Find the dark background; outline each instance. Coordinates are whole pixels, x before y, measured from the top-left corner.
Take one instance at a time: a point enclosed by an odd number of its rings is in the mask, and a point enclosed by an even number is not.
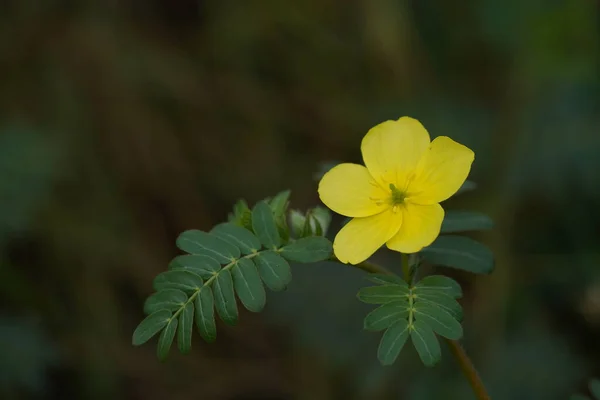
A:
[[[369,308],[355,301],[356,289],[365,283],[360,271],[341,265],[294,266],[294,281],[286,293],[269,293],[266,311],[260,314],[242,313],[239,327],[220,326],[216,344],[208,345],[194,338],[192,355],[181,356],[173,349],[167,364],[156,361],[154,343],[132,348],[131,333],[142,317],[143,299],[152,292],[151,281],[177,253],[174,243],[178,233],[189,228],[207,229],[224,219],[234,201],[244,196],[250,203],[290,187],[293,207],[303,209],[319,204],[313,176],[322,161],[360,161],[359,143],[368,129],[381,121],[406,115],[420,119],[433,136],[448,135],[477,152],[471,176],[479,190],[450,200],[445,206],[485,211],[497,221],[495,230],[475,236],[494,250],[498,267],[490,277],[448,272],[465,286],[465,343],[495,400],[567,399],[570,393],[584,392],[589,378],[600,375],[600,2],[593,0],[495,0],[424,1],[368,0],[239,1],[145,0],[66,1],[0,0],[0,399],[414,399],[469,399],[473,398],[448,351],[435,369],[424,368],[409,345],[393,368],[380,368],[375,357],[379,335],[361,331],[361,320]]]

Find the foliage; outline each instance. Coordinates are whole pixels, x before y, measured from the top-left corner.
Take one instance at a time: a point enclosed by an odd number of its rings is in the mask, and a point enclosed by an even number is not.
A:
[[[290,192],[285,191],[272,198],[258,202],[251,211],[242,199],[236,204],[228,222],[217,225],[209,232],[190,230],[181,233],[176,242],[179,249],[187,253],[173,258],[168,270],[155,277],[153,284],[155,291],[144,303],[144,312],[149,315],[138,325],[133,334],[132,343],[138,347],[160,333],[156,356],[161,360],[165,360],[176,336],[179,352],[186,353],[190,352],[194,320],[197,331],[206,342],[213,342],[217,335],[215,313],[227,325],[236,325],[239,317],[236,296],[248,311],[261,312],[266,302],[265,286],[273,291],[284,291],[292,278],[289,262],[311,263],[330,259],[332,251],[331,242],[322,235],[327,228],[327,219],[322,223],[316,219],[306,218],[307,224],[314,220],[314,225],[301,231],[299,235],[291,235],[288,226],[288,200]],[[313,215],[313,210],[306,215]],[[312,226],[319,227],[313,231]]]

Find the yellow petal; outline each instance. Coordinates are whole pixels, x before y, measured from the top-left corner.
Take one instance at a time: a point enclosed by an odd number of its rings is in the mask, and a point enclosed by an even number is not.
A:
[[[418,120],[408,117],[403,117],[396,121],[386,121],[370,129],[362,141],[361,148],[365,164],[371,174],[382,186],[387,187],[391,182],[399,188],[406,188],[406,179],[414,170],[423,154],[427,149],[430,143],[429,134]]]
[[[337,258],[344,263],[357,264],[367,259],[393,236],[397,233],[402,223],[402,213],[399,209],[395,211],[391,208],[381,213],[373,216],[362,218],[354,218],[342,228],[335,238],[333,246],[334,252]]]
[[[344,163],[336,166],[324,175],[319,184],[318,192],[323,203],[332,210],[340,214],[351,217],[365,217],[377,214],[389,207],[389,203],[388,199],[390,195],[377,184],[364,166],[348,163]]]
[[[419,205],[406,202],[401,206],[403,218],[401,227],[397,234],[390,239],[387,243],[387,248],[404,253],[414,253],[429,245],[436,239],[440,232],[441,226],[444,216],[444,211],[439,204],[427,205]]]
[[[457,192],[469,174],[474,157],[474,153],[471,149],[448,138],[442,136],[433,140],[428,151],[424,153],[415,172],[414,180],[409,185],[407,199],[414,203],[421,204],[435,204],[447,199]]]

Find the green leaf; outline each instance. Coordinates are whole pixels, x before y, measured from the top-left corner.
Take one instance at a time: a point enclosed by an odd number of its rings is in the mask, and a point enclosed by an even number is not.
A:
[[[464,211],[447,211],[444,218],[441,229],[441,233],[449,233],[469,231],[473,231],[488,230],[493,228],[494,224],[491,218],[483,213]]]
[[[405,281],[400,277],[396,275],[380,274],[369,274],[368,276],[367,274],[367,279],[372,282],[378,284],[384,284],[382,285],[390,284],[395,285],[393,284],[405,285]]]
[[[216,309],[223,322],[229,325],[236,325],[238,320],[238,311],[234,291],[232,278],[230,272],[227,270],[222,270],[217,276],[213,285]]]
[[[132,338],[132,345],[137,346],[142,345],[150,339],[166,326],[171,316],[171,312],[167,310],[160,310],[146,317],[137,327],[134,332]]]
[[[436,338],[435,334],[428,324],[423,321],[418,320],[413,322],[412,328],[410,334],[412,342],[424,365],[430,367],[435,365],[441,360],[441,350],[438,339]]]
[[[240,250],[236,247],[216,236],[208,233],[197,230],[188,230],[179,235],[176,241],[177,247],[183,251],[192,254],[203,255],[208,256],[213,258],[222,264],[227,264],[240,257]]]
[[[234,286],[238,296],[243,304],[249,311],[258,312],[264,308],[266,301],[266,296],[262,281],[258,273],[257,268],[253,262],[248,258],[241,259],[233,266],[232,271]]]
[[[265,201],[260,201],[255,206],[252,212],[252,223],[254,232],[266,249],[274,249],[280,246],[281,242],[274,216],[270,207]]]
[[[201,336],[207,343],[215,342],[217,333],[216,328],[216,324],[214,316],[214,300],[212,291],[209,286],[204,286],[195,299],[195,306],[196,326]]]
[[[441,236],[431,245],[423,249],[421,253],[426,261],[432,264],[445,266],[459,269],[474,273],[487,274],[491,273],[494,267],[494,260],[493,255],[489,248],[474,240],[466,237],[449,235],[445,236]]]
[[[289,205],[290,190],[286,190],[279,193],[272,199],[269,202],[269,204],[275,217],[276,218],[284,216],[287,209],[288,203]]]
[[[357,296],[360,301],[370,304],[384,304],[396,301],[406,301],[409,294],[408,284],[404,283],[403,285],[398,284],[367,287],[360,289]]]
[[[400,320],[409,318],[409,305],[407,299],[388,303],[381,306],[370,312],[364,319],[364,329],[371,331],[380,331],[388,328]]]
[[[201,277],[187,270],[168,270],[170,271],[163,272],[156,276],[153,282],[154,289],[158,291],[168,289],[177,289],[187,293],[196,291],[203,286],[204,283]]]
[[[306,217],[303,213],[297,210],[291,210],[289,216],[292,232],[294,237],[298,238],[302,237],[303,229],[305,225]]]
[[[455,195],[470,191],[474,190],[477,188],[477,184],[476,183],[472,181],[466,180],[456,193]]]
[[[453,316],[453,318],[460,322],[463,318],[463,311],[461,305],[452,297],[444,293],[438,292],[422,292],[418,294],[417,293],[414,301],[416,305],[421,302],[428,303],[432,303],[445,310]]]
[[[174,339],[178,324],[178,319],[174,318],[169,321],[168,324],[159,337],[157,348],[157,356],[160,361],[165,361],[168,355]]]
[[[592,395],[593,395],[599,400],[600,400],[600,379],[592,379],[589,384],[589,388]]]
[[[454,298],[458,298],[462,297],[462,287],[455,281],[448,277],[440,275],[432,275],[424,278],[415,285],[414,290],[415,293],[429,293],[433,292],[444,293]]]
[[[382,365],[392,365],[397,358],[405,344],[409,335],[409,326],[407,320],[400,320],[386,330],[380,342],[378,350],[378,358]]]
[[[262,279],[269,289],[276,291],[284,290],[291,281],[292,276],[291,273],[291,268],[285,259],[275,252],[271,251],[260,252],[254,260]]]
[[[194,312],[194,302],[188,302],[179,317],[178,342],[179,351],[182,353],[189,353],[191,349],[191,343],[193,326]]]
[[[233,210],[233,215],[229,217],[229,221],[241,227],[251,230],[252,228],[251,216],[251,212],[245,200],[241,199],[235,203]]]
[[[321,235],[326,235],[330,225],[332,217],[328,209],[318,206],[311,210],[312,215],[320,225],[322,229]]]
[[[221,269],[221,266],[219,262],[213,258],[205,255],[181,255],[174,258],[169,265],[169,270],[187,270],[198,275],[204,279],[208,279]]]
[[[302,238],[282,248],[280,254],[288,260],[293,261],[306,263],[322,261],[329,259],[332,254],[332,244],[327,238],[320,236],[315,236],[311,237]]]
[[[147,314],[151,314],[162,309],[165,309],[170,311],[174,311],[180,308],[187,300],[187,295],[179,289],[166,289],[155,293],[146,299],[144,306],[144,312]]]
[[[256,252],[261,249],[261,244],[258,238],[250,231],[246,229],[230,223],[225,223],[215,226],[211,231],[211,233],[229,243],[239,248],[242,254],[251,254]]]
[[[435,332],[442,336],[452,340],[457,340],[463,336],[463,329],[460,323],[454,319],[450,313],[433,303],[422,302],[414,303],[414,310],[415,320],[424,322]]]

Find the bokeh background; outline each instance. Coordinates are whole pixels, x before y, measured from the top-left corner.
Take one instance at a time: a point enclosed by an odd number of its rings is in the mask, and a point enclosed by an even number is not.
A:
[[[132,348],[131,333],[142,317],[143,299],[152,292],[151,281],[177,253],[174,243],[178,233],[189,228],[207,229],[224,220],[232,204],[242,196],[251,203],[290,187],[294,208],[304,209],[318,204],[314,175],[323,161],[360,161],[359,142],[370,127],[384,120],[409,115],[420,119],[433,135],[448,135],[476,150],[472,178],[480,188],[449,201],[446,206],[488,212],[498,223],[494,230],[474,236],[491,247],[498,258],[494,274],[480,277],[445,270],[465,286],[466,346],[495,400],[565,399],[574,392],[585,392],[588,379],[600,373],[600,2],[593,0],[478,0],[444,1],[359,0],[247,1],[217,0],[3,0],[0,6],[0,399],[282,399],[473,399],[448,351],[438,367],[426,370],[408,345],[394,367],[380,368],[375,357],[379,335],[361,331],[361,320],[369,308],[356,302],[355,292],[365,282],[360,271],[338,265],[294,266],[294,281],[286,293],[269,293],[265,313],[242,313],[239,327],[219,326],[218,342],[209,346],[196,337],[191,355],[181,356],[173,349],[167,364],[156,361],[154,344]]]

